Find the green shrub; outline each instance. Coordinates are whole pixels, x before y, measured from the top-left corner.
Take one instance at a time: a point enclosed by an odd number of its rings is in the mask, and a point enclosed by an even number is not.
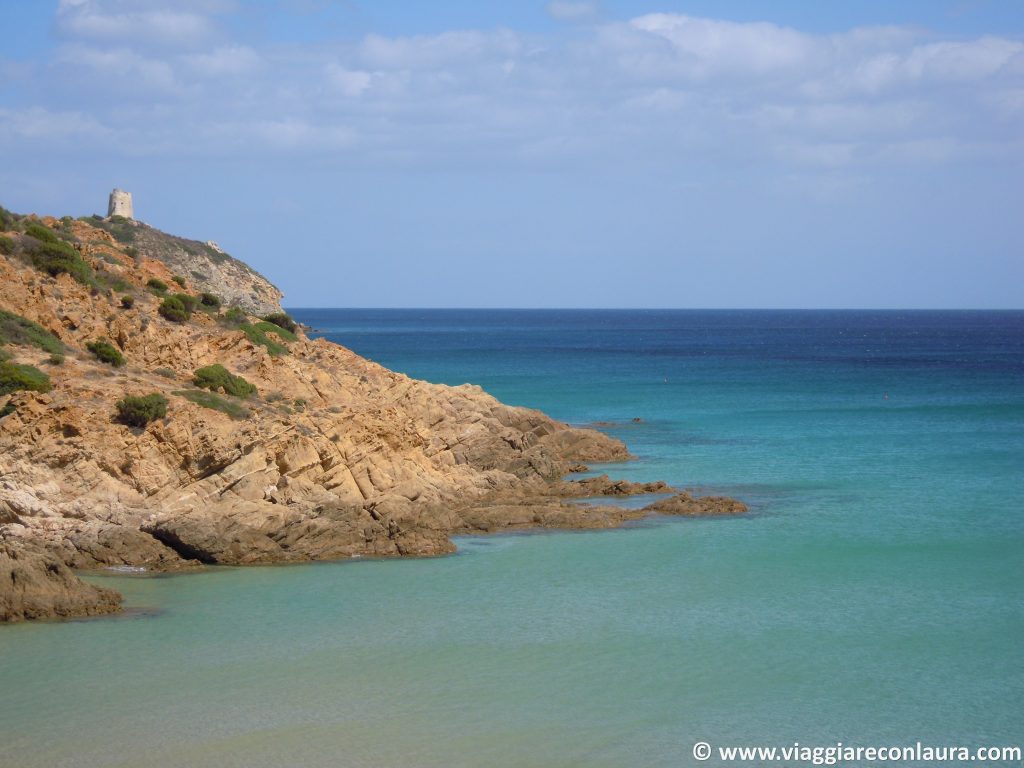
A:
[[[294,335],[298,327],[296,322],[287,313],[281,312],[279,313],[273,313],[262,318],[265,321],[276,325]]]
[[[9,255],[13,254],[15,249],[15,244],[14,240],[6,236],[0,236],[0,254]]]
[[[156,278],[151,278],[147,281],[146,286],[156,292],[161,293],[165,293],[168,289],[168,285],[164,282]]]
[[[44,351],[54,354],[63,352],[65,348],[60,340],[40,325],[17,314],[4,310],[0,310],[0,345],[9,343],[13,344],[34,346]]]
[[[268,334],[272,333],[287,341],[294,341],[296,337],[286,330],[266,321],[261,321],[254,324],[245,323],[238,328],[254,343],[263,346],[274,356],[287,354],[288,350],[285,345],[271,338]]]
[[[57,236],[61,239],[68,242],[78,242],[77,237],[75,236],[71,227],[71,221],[70,217],[65,217],[61,219],[61,225],[56,231]]]
[[[49,356],[48,362],[52,365],[61,365],[65,362],[65,358],[64,354],[60,353],[54,353]]]
[[[95,285],[95,279],[91,267],[83,260],[75,249],[66,243],[57,240],[56,242],[40,242],[36,245],[29,248],[27,252],[32,263],[37,269],[55,277],[61,273],[67,273],[78,282],[87,285]]]
[[[179,390],[172,393],[200,406],[222,412],[235,419],[244,419],[249,417],[249,411],[234,401],[223,398],[211,392],[200,390]]]
[[[122,353],[115,347],[107,341],[97,340],[86,344],[86,348],[100,361],[115,367],[123,367],[126,361]]]
[[[5,395],[17,391],[24,390],[42,392],[49,392],[52,388],[49,376],[45,373],[32,366],[3,361],[0,365],[0,395]]]
[[[170,379],[176,379],[177,375],[174,370],[166,367],[160,367],[155,369],[154,369],[153,373],[162,377]]]
[[[237,397],[244,398],[256,392],[257,388],[241,376],[233,375],[222,364],[214,364],[197,369],[194,373],[193,382],[196,386],[216,392],[220,392]]]
[[[25,231],[26,234],[44,243],[57,243],[61,242],[57,235],[52,230],[45,226],[36,222],[32,222],[27,225]]]
[[[190,313],[180,299],[174,296],[164,298],[158,309],[159,314],[169,321],[183,323],[189,319]]]
[[[130,246],[124,249],[127,256],[128,256],[134,260],[138,260],[139,256],[139,252],[137,248],[133,246]]]
[[[166,415],[168,402],[162,394],[154,393],[144,396],[127,396],[115,404],[117,412],[116,418],[120,423],[133,427],[144,427],[149,423]]]
[[[114,216],[107,220],[100,220],[91,222],[96,226],[108,231],[117,241],[126,244],[134,241],[136,234],[135,229],[131,221],[121,216]]]
[[[130,295],[123,295],[120,299],[120,303],[123,309],[130,309],[134,307],[135,302],[135,298]]]
[[[0,207],[0,231],[9,231],[13,229],[15,220],[14,215],[9,211],[1,206]]]
[[[180,275],[173,275],[172,278],[174,282],[178,284],[182,288],[186,288],[186,281],[184,277]]]
[[[190,315],[200,304],[199,298],[188,294],[181,293],[177,293],[172,296],[179,300],[185,308]]]
[[[16,406],[12,403],[9,402],[0,409],[0,420],[11,414],[17,411]]]
[[[297,337],[295,333],[291,332],[286,329],[266,321],[261,321],[261,322],[254,324],[259,328],[265,332],[270,332],[275,334],[282,339],[289,342],[297,341]]]
[[[204,306],[215,310],[220,308],[221,304],[221,299],[215,294],[207,292],[202,292],[200,296],[200,303]]]
[[[238,307],[232,307],[219,317],[219,321],[224,325],[231,327],[238,327],[247,322],[248,316],[243,310]]]

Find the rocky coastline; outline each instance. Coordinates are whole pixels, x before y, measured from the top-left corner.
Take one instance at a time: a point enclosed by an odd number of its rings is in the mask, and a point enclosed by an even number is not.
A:
[[[0,622],[105,614],[120,609],[120,595],[78,579],[74,571],[124,566],[166,571],[216,564],[243,565],[368,556],[429,556],[452,552],[451,535],[535,528],[609,528],[649,515],[732,515],[747,511],[742,502],[720,497],[695,498],[661,483],[632,483],[603,477],[564,479],[593,464],[630,458],[625,444],[595,430],[569,427],[535,410],[506,406],[473,384],[451,387],[415,380],[366,360],[343,347],[247,314],[274,294],[262,277],[233,265],[236,274],[253,274],[260,291],[234,284],[230,295],[258,297],[231,311],[201,270],[180,276],[165,259],[158,229],[132,239],[97,221],[8,216],[0,234],[1,341],[9,371],[45,373],[46,385],[0,391]],[[87,270],[41,270],[39,254],[48,232],[71,249]],[[164,412],[140,423],[125,417],[123,401],[146,396],[164,402]],[[640,510],[601,503],[603,498],[650,493],[665,496]],[[165,311],[172,295],[196,300],[184,320]],[[196,373],[222,367],[228,377],[219,388]],[[233,390],[236,378],[251,388],[243,396]],[[99,340],[117,352],[100,354]]]

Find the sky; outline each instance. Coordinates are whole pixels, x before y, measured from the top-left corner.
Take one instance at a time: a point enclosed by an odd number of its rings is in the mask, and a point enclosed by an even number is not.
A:
[[[107,194],[116,186],[133,192],[136,218],[173,234],[216,242],[278,284],[289,307],[962,308],[1024,308],[1024,4],[1016,0],[862,0],[856,3],[734,0],[436,0],[429,2],[377,0],[0,0],[0,205],[20,213],[68,215],[106,214]]]

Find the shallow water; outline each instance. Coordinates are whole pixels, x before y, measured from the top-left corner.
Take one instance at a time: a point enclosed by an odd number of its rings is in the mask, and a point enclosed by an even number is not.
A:
[[[691,747],[699,738],[714,744],[1023,744],[1024,729],[1024,313],[558,312],[302,311],[295,316],[357,351],[412,375],[448,383],[477,382],[505,401],[533,405],[574,424],[607,421],[639,458],[606,471],[635,480],[660,480],[739,496],[753,505],[751,516],[728,520],[661,520],[617,531],[510,536],[460,540],[456,556],[416,561],[360,561],[271,568],[221,569],[172,578],[103,577],[135,610],[122,618],[15,626],[0,630],[0,726],[5,766],[672,766],[692,764]]]

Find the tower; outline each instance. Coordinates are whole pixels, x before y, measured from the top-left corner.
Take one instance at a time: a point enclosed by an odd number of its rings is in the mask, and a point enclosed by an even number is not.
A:
[[[111,193],[109,197],[108,212],[108,217],[117,216],[121,216],[129,219],[133,219],[133,205],[131,193],[115,188]]]

